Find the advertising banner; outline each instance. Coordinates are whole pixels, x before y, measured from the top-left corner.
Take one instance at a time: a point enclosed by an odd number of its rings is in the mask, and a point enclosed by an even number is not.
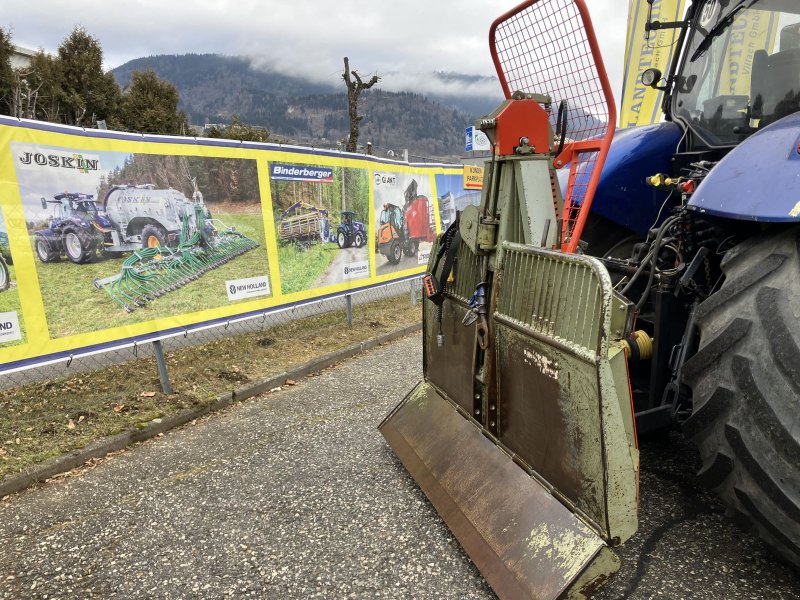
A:
[[[645,25],[650,13],[652,21],[671,22],[678,21],[683,18],[686,0],[656,0],[650,5],[647,0],[630,0],[629,5],[622,98],[619,122],[619,128],[631,127],[655,123],[660,119],[663,92],[643,85],[640,79],[642,72],[649,68],[656,68],[665,74],[669,72],[671,58],[680,29],[665,29],[648,33],[650,39],[646,39]]]
[[[717,95],[741,96],[746,104],[751,92],[751,77],[755,52],[761,50],[771,54],[778,34],[780,14],[776,12],[747,9],[737,15],[735,24],[728,33],[725,61],[720,72],[720,83]],[[719,3],[712,3],[710,12],[701,16],[712,23],[716,21],[720,7]]]
[[[140,136],[0,118],[0,371],[89,350],[95,350],[255,314],[422,273],[443,222],[437,187],[441,177],[464,182],[461,165],[404,163],[358,155],[265,144],[159,136]]]

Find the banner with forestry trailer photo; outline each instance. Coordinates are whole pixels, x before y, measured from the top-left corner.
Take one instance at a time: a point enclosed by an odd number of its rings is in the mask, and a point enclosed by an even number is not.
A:
[[[270,162],[271,193],[277,241],[282,294],[289,294],[317,289],[371,277],[368,245],[369,189],[367,169],[338,166],[316,166]]]
[[[23,368],[35,363],[223,322],[232,317],[263,314],[280,308],[422,273],[441,222],[434,178],[438,175],[462,178],[462,166],[442,164],[415,165],[360,155],[259,143],[160,136],[143,136],[0,118],[0,372]],[[379,238],[383,205],[393,205],[390,230],[382,233],[401,241],[401,260],[391,263],[385,255],[396,256]],[[387,182],[378,187],[376,176]]]

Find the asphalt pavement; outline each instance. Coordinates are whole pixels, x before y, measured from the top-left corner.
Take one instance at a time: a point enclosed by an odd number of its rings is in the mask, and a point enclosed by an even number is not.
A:
[[[495,597],[376,430],[377,424],[420,378],[420,335],[415,335],[360,356],[278,392],[251,400],[117,455],[79,474],[0,501],[0,598],[491,598]],[[691,475],[697,456],[673,435],[642,442],[642,512],[640,532],[620,550],[624,567],[597,598],[644,598],[775,599],[800,598],[800,575],[777,561],[761,543],[736,528],[725,516],[722,507],[695,487]]]

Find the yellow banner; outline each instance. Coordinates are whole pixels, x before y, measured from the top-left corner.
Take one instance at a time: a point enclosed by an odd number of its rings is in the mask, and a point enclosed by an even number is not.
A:
[[[260,315],[280,307],[422,273],[443,220],[436,186],[453,201],[459,199],[464,169],[459,165],[418,165],[347,154],[260,144],[117,134],[0,118],[0,372],[46,359],[187,330],[242,315]]]
[[[779,26],[779,13],[749,9],[739,13],[732,25],[727,37],[726,61],[722,68],[721,73],[718,95],[737,95],[749,97],[751,92],[751,79],[753,60],[756,51],[761,50],[771,53],[775,43]]]
[[[646,0],[630,0],[626,41],[625,65],[619,127],[624,128],[654,123],[660,121],[663,92],[643,85],[640,79],[642,72],[649,68],[656,68],[666,75],[669,71],[670,63],[676,49],[675,45],[680,29],[666,29],[650,32],[649,40],[645,40],[645,24],[648,18],[648,4]],[[685,0],[655,0],[652,5],[651,20],[663,22],[678,21],[683,19]]]

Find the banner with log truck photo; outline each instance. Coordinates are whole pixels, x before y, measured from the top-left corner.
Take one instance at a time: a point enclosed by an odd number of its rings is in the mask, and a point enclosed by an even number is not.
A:
[[[375,157],[295,147],[223,140],[135,135],[0,118],[0,372],[75,353],[151,338],[161,332],[182,331],[243,315],[262,313],[299,303],[415,276],[424,271],[435,236],[453,219],[459,204],[476,203],[480,195],[463,189],[463,166],[446,164],[409,164]]]

